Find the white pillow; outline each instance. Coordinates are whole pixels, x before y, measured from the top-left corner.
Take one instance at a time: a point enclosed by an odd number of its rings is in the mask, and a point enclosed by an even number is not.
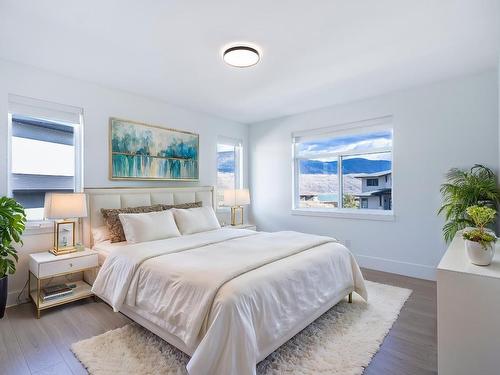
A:
[[[92,234],[92,237],[95,244],[105,241],[110,239],[109,232],[106,226],[102,226],[100,227],[94,228],[91,230]]]
[[[166,210],[157,212],[141,213],[119,214],[119,218],[122,224],[123,229],[127,242],[131,243],[135,243],[178,237],[181,235],[177,227],[171,210]]]
[[[177,225],[182,235],[193,234],[195,233],[219,229],[220,225],[213,209],[211,206],[204,206],[204,207],[185,209],[172,209]]]

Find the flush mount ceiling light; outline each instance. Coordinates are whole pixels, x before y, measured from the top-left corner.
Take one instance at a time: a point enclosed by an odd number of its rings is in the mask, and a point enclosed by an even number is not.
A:
[[[223,58],[224,62],[231,66],[240,68],[249,67],[257,64],[260,60],[260,53],[257,48],[248,45],[238,44],[225,48],[223,52]]]

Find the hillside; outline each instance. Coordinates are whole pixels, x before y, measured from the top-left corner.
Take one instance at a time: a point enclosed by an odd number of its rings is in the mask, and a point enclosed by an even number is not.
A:
[[[337,175],[324,175],[302,174],[300,176],[299,190],[301,195],[314,195],[336,193],[339,191]],[[344,179],[344,194],[356,194],[361,192],[361,180],[345,174]]]
[[[362,173],[372,173],[379,172],[391,169],[391,161],[385,160],[371,160],[363,158],[354,158],[350,159],[343,160],[343,174]],[[314,160],[305,160],[301,162],[301,174],[328,174],[337,173],[337,161],[325,162]]]

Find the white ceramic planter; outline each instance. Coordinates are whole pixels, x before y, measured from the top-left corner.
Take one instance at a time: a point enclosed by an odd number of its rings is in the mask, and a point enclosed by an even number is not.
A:
[[[483,266],[486,266],[490,264],[493,258],[495,251],[495,242],[491,242],[487,244],[483,247],[480,243],[467,240],[465,240],[465,244],[468,256],[472,264]]]

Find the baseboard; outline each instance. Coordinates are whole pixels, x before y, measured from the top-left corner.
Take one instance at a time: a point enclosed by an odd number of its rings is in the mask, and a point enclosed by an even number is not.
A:
[[[356,255],[356,257],[360,266],[365,268],[397,274],[412,277],[435,281],[436,279],[436,268],[429,266],[420,264],[398,261],[382,258],[364,255]]]
[[[29,299],[26,295],[26,293],[24,293],[20,298],[18,303],[17,297],[21,291],[19,289],[18,291],[14,291],[8,292],[7,297],[7,307],[14,306],[18,304],[19,303],[24,303],[29,301]]]

